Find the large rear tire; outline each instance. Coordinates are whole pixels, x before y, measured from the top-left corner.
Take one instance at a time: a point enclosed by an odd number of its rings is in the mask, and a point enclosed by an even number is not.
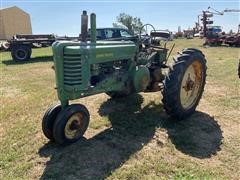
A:
[[[192,49],[184,49],[180,55],[175,59],[173,64],[169,71],[169,72],[164,81],[164,88],[162,92],[163,96],[162,101],[164,105],[164,108],[169,115],[173,117],[178,119],[182,119],[188,116],[194,112],[202,96],[204,89],[206,78],[206,60],[202,52],[196,49]]]

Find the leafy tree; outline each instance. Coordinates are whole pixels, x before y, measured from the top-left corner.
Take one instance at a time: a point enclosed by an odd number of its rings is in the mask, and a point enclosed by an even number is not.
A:
[[[143,23],[142,23],[140,18],[136,17],[131,17],[133,16],[124,13],[120,13],[118,17],[117,15],[117,23],[113,23],[113,27],[117,27],[126,28],[130,31],[130,33],[134,34],[135,33],[139,33],[140,30],[143,25]]]

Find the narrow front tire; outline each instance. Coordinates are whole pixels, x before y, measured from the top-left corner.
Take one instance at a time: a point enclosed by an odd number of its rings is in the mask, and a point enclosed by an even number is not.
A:
[[[81,138],[82,138],[89,125],[89,121],[90,117],[89,112],[85,106],[80,104],[72,104],[67,107],[59,113],[55,122],[54,121],[53,134],[54,138],[57,143],[62,144],[67,144],[75,142]]]
[[[44,134],[49,140],[54,141],[53,133],[53,129],[54,121],[55,121],[57,116],[61,110],[61,105],[59,104],[57,104],[53,106],[48,109],[45,113],[42,120],[42,130]]]

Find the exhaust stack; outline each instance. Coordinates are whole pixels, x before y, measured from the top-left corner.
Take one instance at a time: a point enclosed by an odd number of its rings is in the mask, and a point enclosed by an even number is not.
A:
[[[86,42],[87,41],[88,31],[88,18],[87,11],[83,11],[82,15],[81,16],[81,37],[83,42]]]

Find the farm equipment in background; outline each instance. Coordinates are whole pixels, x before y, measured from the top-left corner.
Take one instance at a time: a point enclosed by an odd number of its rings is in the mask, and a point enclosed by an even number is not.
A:
[[[217,33],[211,33],[213,32],[209,33],[208,32],[204,45],[215,46],[219,46],[223,44],[226,37],[226,35],[222,35]]]
[[[207,36],[204,45],[216,46],[220,46],[224,44],[230,46],[230,47],[234,46],[236,47],[240,47],[240,34],[238,33],[236,34],[231,35],[225,34],[212,34]]]
[[[229,36],[226,37],[224,43],[230,46],[240,47],[240,33],[236,34]]]
[[[173,36],[172,32],[171,32],[168,30],[152,30],[150,34],[150,36],[154,37],[152,41],[153,44],[158,44],[159,46],[160,42],[161,41],[171,41],[173,40]]]
[[[233,33],[225,34],[225,32],[221,32],[221,30],[215,31],[210,29],[207,33],[206,40],[204,44],[205,45],[216,46],[227,45],[231,47],[232,46],[239,47],[240,45],[240,36],[239,29],[237,33]]]
[[[32,52],[32,48],[45,47],[50,46],[54,41],[55,43],[55,36],[51,34],[47,35],[20,35],[16,34],[18,35],[13,36],[13,38],[8,41],[9,45],[9,49],[11,50],[11,55],[13,60],[16,61],[25,61],[30,59]]]
[[[184,32],[177,32],[174,34],[174,38],[182,38],[184,34],[182,33]]]
[[[194,31],[192,30],[184,30],[183,33],[183,37],[188,39],[192,39],[194,36]]]
[[[0,51],[8,51],[10,49],[10,45],[9,42],[5,41],[1,41],[0,44]]]
[[[218,26],[210,26],[208,25],[213,24],[213,20],[209,19],[213,17],[213,15],[224,15],[224,13],[232,13],[234,12],[239,13],[240,11],[240,9],[226,9],[222,11],[219,11],[209,6],[208,9],[209,10],[203,11],[203,14],[197,17],[202,16],[202,19],[204,37],[206,37],[206,41],[205,41],[204,45],[217,46],[222,45],[223,43],[228,45],[231,46],[236,46],[236,47],[240,45],[239,42],[239,32],[240,24],[238,27],[238,33],[234,34],[236,35],[229,34],[228,36],[226,35],[222,35],[221,32],[222,31],[220,27]]]
[[[47,47],[52,45],[52,43],[58,40],[78,40],[79,37],[56,36],[52,34],[40,34],[38,35],[18,34],[11,37],[13,38],[3,43],[2,47],[3,45],[7,46],[2,48],[6,51],[10,49],[12,58],[15,61],[25,61],[30,59],[32,52],[32,48],[34,48]]]
[[[147,45],[143,44],[142,34],[140,30],[138,42],[128,41],[96,41],[96,15],[92,13],[90,16],[91,22],[91,26],[90,41],[87,41],[88,19],[87,11],[83,11],[81,25],[82,40],[78,42],[70,41],[58,41],[53,44],[54,67],[56,79],[56,87],[58,96],[60,103],[51,107],[46,111],[42,121],[42,129],[44,134],[47,138],[60,144],[66,144],[74,142],[81,138],[87,129],[89,122],[90,114],[85,106],[81,104],[70,104],[69,101],[101,93],[105,93],[112,98],[117,98],[126,97],[131,94],[142,92],[154,92],[161,91],[163,95],[162,101],[166,112],[172,117],[178,119],[183,119],[194,113],[203,93],[206,75],[206,60],[201,50],[190,48],[185,49],[175,58],[171,67],[166,64],[173,47],[171,49],[169,54],[167,47],[160,47],[159,44],[153,44]],[[154,33],[149,37],[154,40]],[[163,73],[168,69],[168,74]],[[142,29],[146,26],[145,24]]]

